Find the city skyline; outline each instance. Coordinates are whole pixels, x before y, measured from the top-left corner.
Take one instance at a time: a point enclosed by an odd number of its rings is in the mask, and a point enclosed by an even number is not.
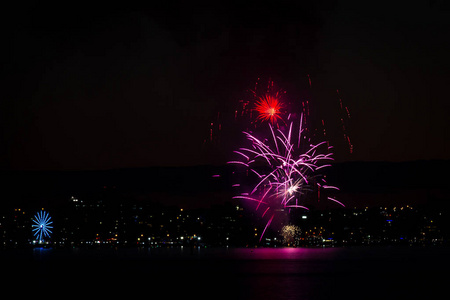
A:
[[[97,198],[77,198],[72,196],[57,207],[53,206],[37,209],[36,215],[45,215],[52,220],[52,231],[44,237],[35,235],[34,222],[31,218],[34,213],[32,208],[26,207],[4,210],[0,215],[0,248],[54,247],[58,248],[79,247],[146,247],[150,248],[245,247],[326,247],[390,245],[428,246],[433,245],[448,245],[449,238],[447,214],[449,206],[424,205],[420,203],[416,206],[406,205],[396,206],[392,203],[385,207],[345,208],[289,212],[285,210],[279,213],[285,215],[282,221],[268,229],[264,236],[263,224],[253,209],[245,205],[228,202],[221,205],[213,205],[209,208],[187,209],[155,202],[124,198],[106,191]],[[288,239],[284,228],[296,228]],[[52,212],[51,216],[43,210],[48,208]]]

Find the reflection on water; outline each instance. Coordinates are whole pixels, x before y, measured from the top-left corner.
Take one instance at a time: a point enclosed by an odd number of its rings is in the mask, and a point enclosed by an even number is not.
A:
[[[73,249],[67,250],[38,248],[13,252],[0,252],[0,258],[4,261],[12,262],[10,284],[18,282],[33,291],[48,285],[50,290],[57,288],[81,295],[97,293],[103,297],[119,293],[148,295],[164,293],[168,298],[195,295],[211,298],[246,299],[343,299],[401,298],[438,295],[445,292],[445,276],[441,275],[449,268],[448,248],[371,247],[365,248],[354,248],[299,248],[215,249],[211,248],[133,249]]]
[[[337,252],[341,251],[342,248],[266,248],[244,249],[232,249],[229,253],[234,257],[241,259],[272,259],[276,260],[281,259],[293,259],[297,260],[320,259],[332,259]]]

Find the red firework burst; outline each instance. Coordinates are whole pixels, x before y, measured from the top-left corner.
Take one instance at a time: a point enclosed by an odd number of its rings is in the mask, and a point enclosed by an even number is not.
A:
[[[280,110],[282,107],[281,103],[280,103],[278,98],[270,95],[265,95],[261,97],[260,96],[256,104],[255,110],[259,113],[258,119],[269,121],[272,123],[276,122],[277,120],[281,118],[280,114]]]

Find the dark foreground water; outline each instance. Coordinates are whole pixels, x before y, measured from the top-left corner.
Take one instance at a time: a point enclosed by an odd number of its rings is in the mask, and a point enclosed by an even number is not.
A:
[[[216,299],[413,299],[421,298],[432,299],[446,295],[449,287],[449,248],[435,247],[425,248],[403,247],[356,247],[352,248],[315,248],[201,249],[78,249],[36,249],[0,251],[3,295],[42,296],[52,298],[80,297],[127,298],[154,299],[158,298],[179,299],[185,297]]]

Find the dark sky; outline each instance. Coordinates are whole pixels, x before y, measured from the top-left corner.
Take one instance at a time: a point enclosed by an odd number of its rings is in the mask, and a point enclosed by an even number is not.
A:
[[[388,161],[404,161],[422,159],[449,159],[449,95],[450,11],[443,1],[425,1],[403,5],[379,1],[361,4],[341,1],[330,1],[322,3],[294,1],[274,1],[270,5],[260,1],[212,2],[207,5],[194,4],[189,0],[173,4],[152,4],[142,8],[113,7],[77,2],[43,6],[34,2],[21,3],[4,10],[2,18],[3,70],[4,76],[0,107],[1,127],[0,155],[2,168],[42,170],[101,169],[163,165],[179,166],[218,163],[204,154],[203,143],[210,121],[218,110],[235,105],[246,89],[252,88],[257,78],[273,78],[291,97],[300,99],[309,73],[317,93],[312,105],[319,107],[329,115],[334,114],[337,88],[351,112],[351,135],[355,149],[354,153],[337,160]]]

